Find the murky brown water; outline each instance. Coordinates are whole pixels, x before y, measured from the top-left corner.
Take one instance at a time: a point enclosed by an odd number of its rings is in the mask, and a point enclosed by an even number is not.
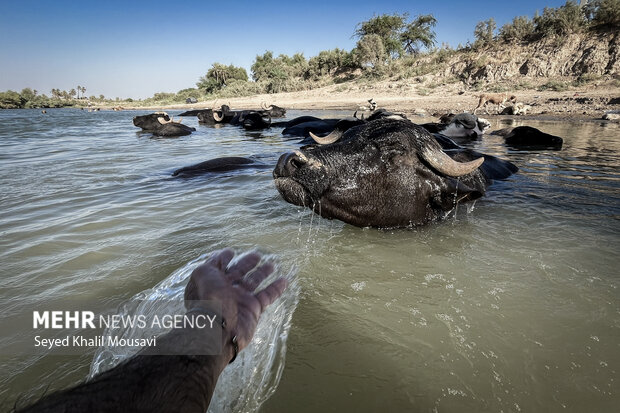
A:
[[[281,153],[297,146],[281,138],[278,130],[249,134],[231,126],[213,130],[186,119],[198,132],[180,139],[156,139],[137,133],[130,120],[137,112],[87,112],[49,109],[46,117],[34,110],[0,111],[0,260],[0,306],[5,314],[45,303],[88,303],[94,309],[112,309],[139,292],[152,287],[201,254],[225,246],[260,249],[278,256],[284,267],[296,269],[301,291],[289,334],[285,368],[278,389],[260,410],[266,412],[373,411],[529,411],[612,412],[620,406],[620,277],[618,269],[620,222],[620,127],[595,123],[524,122],[565,138],[563,151],[516,152],[505,149],[500,138],[486,136],[477,149],[507,158],[522,168],[516,176],[493,186],[471,211],[462,209],[442,223],[412,230],[385,231],[352,227],[337,221],[327,221],[282,201],[272,183],[271,170],[251,170],[179,181],[168,176],[175,168],[218,156],[261,155],[266,163],[274,163]],[[87,377],[92,356],[75,357],[0,357],[0,401],[9,407],[20,394],[61,388]],[[0,343],[10,341],[26,331],[3,331]]]

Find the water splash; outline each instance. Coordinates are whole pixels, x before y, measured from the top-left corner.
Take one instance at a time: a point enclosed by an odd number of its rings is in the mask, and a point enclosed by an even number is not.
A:
[[[276,270],[263,284],[267,284],[277,277],[283,275],[289,282],[289,286],[282,296],[262,314],[253,339],[249,346],[240,353],[236,361],[225,369],[220,377],[208,411],[214,413],[234,412],[239,411],[250,412],[257,411],[263,403],[275,392],[283,371],[286,349],[286,343],[290,329],[293,312],[297,306],[300,288],[296,279],[297,267],[292,267],[286,272],[276,264]],[[178,310],[182,312],[184,289],[193,270],[209,256],[204,254],[173,273],[168,277],[151,289],[138,293],[120,308],[118,314],[129,315],[138,313],[148,315],[157,313],[163,305],[170,310],[170,301],[178,301]],[[130,350],[126,348],[101,346],[96,352],[91,365],[89,379],[94,376],[115,366],[132,355]],[[135,338],[139,335],[154,333],[141,329],[123,328],[105,330],[104,335],[113,335],[124,338]],[[265,259],[275,258],[268,255]]]

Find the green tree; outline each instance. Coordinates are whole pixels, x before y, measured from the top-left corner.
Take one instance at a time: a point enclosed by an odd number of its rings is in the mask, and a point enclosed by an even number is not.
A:
[[[20,93],[21,97],[26,101],[31,101],[35,99],[36,95],[36,91],[34,91],[30,88],[24,88]]]
[[[568,34],[579,32],[587,26],[586,16],[583,9],[576,3],[572,1],[567,1],[563,6],[556,8],[552,8],[544,7],[542,15],[536,14],[534,18],[535,31],[536,35],[540,38],[552,36],[564,36]]]
[[[371,72],[377,72],[380,67],[385,63],[387,56],[383,42],[380,36],[375,34],[369,34],[371,35],[366,35],[359,40],[356,47],[359,61],[362,67]]]
[[[533,37],[535,29],[534,22],[527,16],[519,16],[514,18],[511,23],[507,23],[500,28],[499,33],[499,38],[506,43],[521,42],[528,41]]]
[[[373,35],[379,37],[388,56],[394,58],[402,55],[404,51],[401,35],[405,27],[408,14],[406,13],[400,14],[396,13],[392,15],[385,14],[374,16],[369,20],[359,23],[356,28],[354,35],[362,40],[367,36]],[[376,39],[369,42],[376,43]]]
[[[330,50],[322,51],[316,56],[309,59],[308,64],[308,68],[305,74],[305,78],[312,78],[316,79],[322,76],[331,76],[348,69],[354,69],[358,66],[351,52],[350,52],[337,48]]]
[[[270,82],[275,80],[281,87],[281,84],[294,78],[300,79],[306,75],[309,67],[306,58],[300,53],[290,56],[281,53],[278,57],[274,57],[272,51],[267,51],[262,55],[257,55],[251,69],[253,79],[257,81],[265,81]]]
[[[587,3],[584,10],[586,16],[591,22],[592,26],[598,29],[611,30],[616,30],[620,29],[620,0],[592,0]]]
[[[219,63],[213,63],[211,68],[210,68],[205,76],[202,76],[196,84],[199,89],[204,89],[207,93],[211,93],[224,87],[229,80],[235,80],[248,81],[248,76],[246,70],[241,67],[237,67],[231,64],[227,66]]]
[[[486,46],[492,43],[494,39],[494,33],[496,29],[496,24],[495,19],[491,18],[485,21],[478,22],[474,30],[474,48],[482,47]]]
[[[403,32],[400,35],[400,40],[405,51],[411,54],[417,54],[421,46],[428,49],[434,46],[436,37],[432,28],[436,25],[437,21],[432,14],[426,15],[419,15],[411,22],[406,25]]]
[[[71,89],[69,92],[69,96],[72,98],[74,98],[76,95],[76,91],[75,89]],[[78,92],[80,89],[80,88],[78,85]],[[78,99],[79,97],[79,93],[78,94]]]
[[[0,93],[0,108],[12,109],[25,107],[26,100],[18,93],[9,89],[8,91]]]

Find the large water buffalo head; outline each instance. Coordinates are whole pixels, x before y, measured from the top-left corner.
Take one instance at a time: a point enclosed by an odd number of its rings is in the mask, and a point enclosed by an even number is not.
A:
[[[423,128],[405,120],[380,119],[349,129],[337,142],[326,145],[311,145],[281,156],[273,172],[276,187],[285,200],[290,203],[311,208],[325,218],[335,218],[357,226],[390,227],[399,227],[424,224],[442,217],[459,202],[474,200],[482,196],[490,179],[478,169],[485,159],[481,155],[471,151],[455,151],[449,157],[430,133]]]

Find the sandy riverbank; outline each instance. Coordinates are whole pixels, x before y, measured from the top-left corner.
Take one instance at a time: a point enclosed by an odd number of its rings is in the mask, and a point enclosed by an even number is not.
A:
[[[123,105],[123,109],[153,109],[162,110],[210,108],[216,105],[227,104],[232,108],[257,108],[264,102],[277,105],[289,109],[308,109],[321,110],[334,109],[355,111],[361,106],[367,105],[367,100],[373,98],[379,106],[392,111],[402,112],[408,115],[431,116],[441,113],[471,111],[476,107],[481,91],[465,90],[461,84],[444,85],[420,94],[416,88],[404,82],[380,82],[372,85],[346,84],[336,85],[305,91],[274,94],[266,94],[235,98],[222,98],[215,100],[202,101],[195,104],[184,104],[143,107],[132,107]],[[620,88],[598,87],[590,85],[560,92],[552,91],[523,90],[510,92],[517,96],[518,102],[532,106],[526,117],[547,118],[578,119],[582,120],[599,119],[607,112],[620,110]],[[496,114],[495,107],[490,107],[489,114]],[[477,114],[486,115],[483,110]]]

